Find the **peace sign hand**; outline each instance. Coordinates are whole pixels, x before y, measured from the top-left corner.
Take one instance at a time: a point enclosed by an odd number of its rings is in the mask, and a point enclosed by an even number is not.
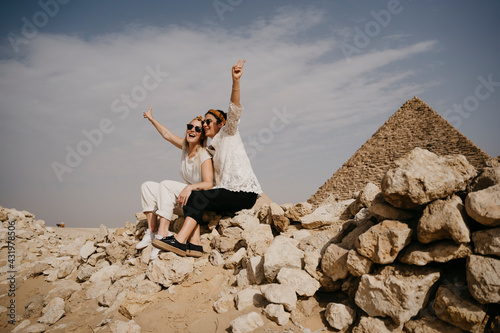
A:
[[[233,80],[239,80],[242,74],[242,69],[244,64],[246,60],[238,60],[238,63],[232,67],[232,74]]]

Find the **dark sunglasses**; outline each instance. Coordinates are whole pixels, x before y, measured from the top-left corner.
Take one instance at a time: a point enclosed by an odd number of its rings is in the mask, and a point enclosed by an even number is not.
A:
[[[202,127],[198,126],[195,126],[191,124],[187,124],[187,130],[192,130],[194,126],[195,131],[199,133],[203,132],[202,131]]]
[[[211,123],[215,121],[211,119],[207,119],[204,121],[207,126],[210,126],[210,122]]]

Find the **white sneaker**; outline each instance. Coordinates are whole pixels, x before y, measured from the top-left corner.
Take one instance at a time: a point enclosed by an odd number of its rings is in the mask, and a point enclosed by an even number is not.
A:
[[[141,241],[137,244],[136,245],[136,249],[142,249],[146,247],[150,244],[151,244],[155,236],[155,234],[153,231],[152,233],[150,229],[147,229]]]
[[[160,249],[153,246],[150,256],[150,260],[154,260],[157,259],[160,251]]]

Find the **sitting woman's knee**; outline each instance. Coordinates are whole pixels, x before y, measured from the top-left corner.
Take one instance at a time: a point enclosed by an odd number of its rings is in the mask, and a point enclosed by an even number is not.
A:
[[[141,189],[148,189],[156,185],[157,185],[157,183],[153,181],[147,181],[141,184]]]
[[[171,188],[174,183],[176,183],[175,181],[169,180],[163,180],[160,184],[161,187],[164,187],[168,189],[169,188]]]

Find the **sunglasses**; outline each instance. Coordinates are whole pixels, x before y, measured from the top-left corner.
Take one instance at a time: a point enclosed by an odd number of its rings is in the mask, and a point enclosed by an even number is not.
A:
[[[213,119],[207,119],[204,121],[207,126],[210,126],[211,123],[216,121],[212,120]]]
[[[187,124],[187,130],[192,130],[194,126],[195,131],[199,133],[203,132],[202,131],[202,127],[198,126],[195,126],[191,124]]]

